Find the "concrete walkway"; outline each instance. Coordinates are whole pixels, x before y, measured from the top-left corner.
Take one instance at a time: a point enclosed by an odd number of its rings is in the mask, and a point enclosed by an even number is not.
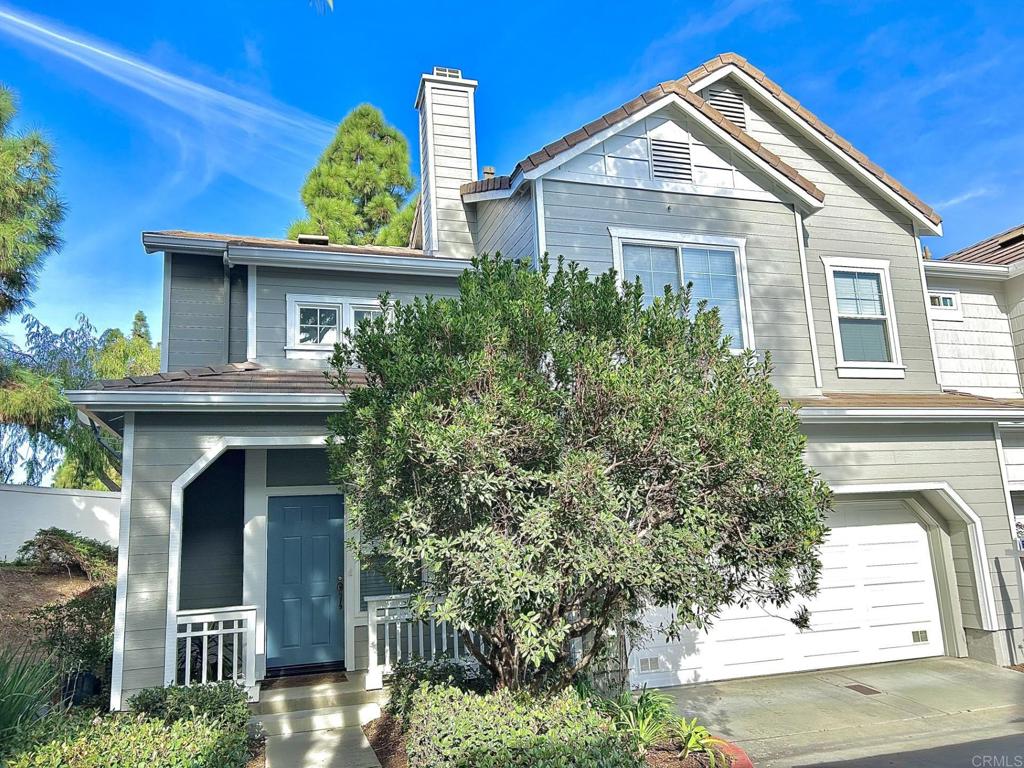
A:
[[[815,672],[686,686],[665,690],[676,700],[681,711],[698,717],[712,730],[742,745],[759,768],[802,766],[834,766],[838,768],[870,768],[885,766],[971,766],[1024,765],[1024,716],[1024,674],[965,659],[936,658]],[[999,762],[1002,755],[1014,755],[1008,762]]]
[[[285,735],[267,735],[266,768],[379,768],[380,764],[359,726],[348,726],[341,728],[298,732]]]

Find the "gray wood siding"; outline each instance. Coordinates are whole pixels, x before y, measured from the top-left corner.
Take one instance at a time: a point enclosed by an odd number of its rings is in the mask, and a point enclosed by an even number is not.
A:
[[[533,199],[529,189],[524,186],[519,193],[510,198],[498,200],[483,201],[476,204],[476,223],[474,234],[474,246],[477,254],[491,254],[500,253],[507,258],[531,261],[535,254],[535,220]]]
[[[908,216],[882,197],[765,105],[755,99],[738,83],[731,84],[743,92],[748,105],[748,133],[818,186],[825,195],[825,208],[805,217],[806,245],[818,347],[822,366],[823,386],[826,391],[889,391],[922,392],[938,390],[928,330],[928,320],[912,225]],[[836,371],[836,353],[822,258],[839,256],[889,260],[902,359],[907,369],[905,379],[873,379],[839,378]]]
[[[376,299],[387,291],[393,299],[407,301],[419,296],[457,296],[457,281],[453,279],[408,275],[370,275],[337,271],[260,267],[256,281],[256,362],[275,368],[296,368],[325,367],[326,361],[288,359],[285,352],[287,331],[287,294],[308,294],[347,298]]]
[[[247,358],[247,323],[248,303],[247,299],[248,281],[248,268],[245,264],[231,268],[230,297],[229,345],[229,362],[244,362]]]
[[[609,226],[739,237],[745,237],[755,340],[758,350],[770,350],[775,364],[774,382],[784,394],[795,395],[816,392],[793,211],[782,203],[701,196],[633,188],[544,180],[544,209],[547,250],[552,257],[564,256],[595,272],[607,271],[614,264]]]
[[[946,481],[981,518],[1000,628],[1020,625],[1020,601],[1016,561],[1009,553],[1012,544],[1005,499],[992,427],[988,424],[896,425],[804,425],[807,436],[806,461],[832,485],[904,482]],[[966,535],[951,528],[950,535],[965,627],[980,627],[980,611],[975,595],[974,580]]]
[[[127,603],[123,685],[125,700],[141,688],[163,685],[164,639],[166,612],[171,484],[224,435],[277,436],[318,435],[325,432],[324,418],[317,415],[278,414],[140,414],[136,416],[133,479],[131,497],[127,589]]]
[[[224,364],[227,350],[224,269],[221,259],[207,255],[185,254],[172,254],[169,318],[168,370],[180,370],[188,368]]]

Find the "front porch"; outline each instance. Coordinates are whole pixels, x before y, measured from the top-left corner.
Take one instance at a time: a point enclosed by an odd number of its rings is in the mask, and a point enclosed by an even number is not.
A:
[[[175,481],[172,503],[164,677],[167,684],[190,685],[230,680],[247,688],[253,701],[260,701],[261,682],[272,678],[320,671],[343,671],[367,691],[380,690],[396,662],[410,658],[459,658],[468,655],[457,630],[446,622],[413,620],[407,595],[398,593],[379,572],[360,567],[349,543],[356,535],[348,523],[337,487],[329,483],[325,448],[304,440],[285,445],[279,438],[270,445],[248,445],[225,438],[219,451],[212,450]]]

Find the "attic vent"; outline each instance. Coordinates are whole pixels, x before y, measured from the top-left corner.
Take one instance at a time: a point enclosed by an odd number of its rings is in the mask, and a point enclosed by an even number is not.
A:
[[[454,79],[462,79],[462,73],[460,69],[437,66],[433,67],[433,75],[437,77],[442,77]]]
[[[299,234],[297,238],[298,243],[306,245],[314,245],[325,246],[329,245],[329,238],[327,235],[311,234]]]
[[[657,178],[688,182],[692,182],[692,169],[690,153],[690,147],[688,142],[651,138],[651,145],[653,168],[653,176]]]
[[[707,101],[739,128],[746,130],[746,116],[744,102],[742,94],[719,88],[709,88]]]

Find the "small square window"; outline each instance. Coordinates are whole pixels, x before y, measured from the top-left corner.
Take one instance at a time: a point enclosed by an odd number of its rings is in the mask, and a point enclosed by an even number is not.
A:
[[[298,345],[331,345],[337,342],[339,335],[339,311],[338,307],[308,306],[298,306]]]

